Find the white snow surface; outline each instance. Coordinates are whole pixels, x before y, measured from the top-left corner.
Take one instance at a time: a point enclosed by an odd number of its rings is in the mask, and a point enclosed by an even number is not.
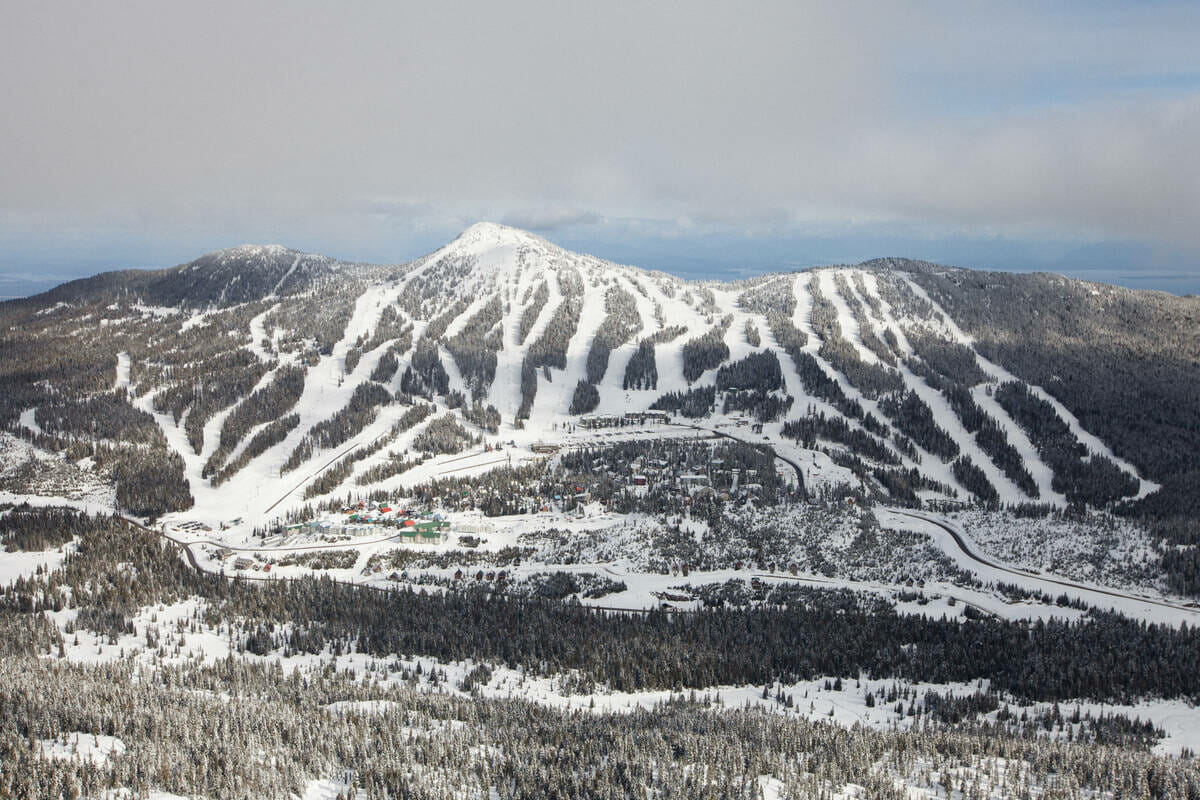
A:
[[[121,739],[108,735],[87,733],[75,731],[61,734],[57,738],[39,740],[42,752],[47,757],[66,760],[88,761],[100,766],[108,761],[110,754],[119,755],[125,751],[125,746]]]

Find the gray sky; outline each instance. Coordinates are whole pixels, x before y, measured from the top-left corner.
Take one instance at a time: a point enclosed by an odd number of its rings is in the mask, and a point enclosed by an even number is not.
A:
[[[716,274],[890,255],[909,255],[984,267],[1109,271],[1127,283],[1200,291],[1200,5],[1193,3],[639,3],[165,3],[7,3],[0,38],[0,289],[126,266],[170,265],[223,245],[271,241],[348,258],[400,262],[430,249],[481,218],[535,228],[557,241],[631,263]]]

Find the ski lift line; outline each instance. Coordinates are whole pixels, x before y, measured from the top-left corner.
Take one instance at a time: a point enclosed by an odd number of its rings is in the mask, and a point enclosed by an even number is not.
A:
[[[317,470],[306,477],[299,483],[287,492],[266,509],[264,510],[263,515],[268,514],[288,497],[311,480],[321,474],[338,461],[343,458],[359,446],[359,442],[355,441],[337,454],[328,462]],[[371,440],[370,444],[373,444],[389,434],[385,433]]]
[[[447,460],[442,462],[443,465],[488,454],[486,450],[480,450],[482,451],[472,453]]]
[[[440,475],[444,475],[471,469],[488,466],[501,463],[508,463],[508,458],[502,458],[493,461],[485,462],[480,464],[468,465],[448,470],[445,470],[438,473]]]

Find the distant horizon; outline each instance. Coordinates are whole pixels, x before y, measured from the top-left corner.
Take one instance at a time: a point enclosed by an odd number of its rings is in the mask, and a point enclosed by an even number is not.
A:
[[[1105,243],[1047,242],[967,238],[916,241],[905,235],[877,237],[776,235],[751,237],[723,232],[696,236],[596,235],[592,229],[529,230],[561,247],[615,263],[671,274],[688,281],[718,280],[730,281],[836,265],[854,265],[877,258],[902,258],[979,271],[1020,273],[1049,272],[1071,278],[1141,290],[1162,291],[1178,296],[1200,295],[1200,259],[1187,252],[1160,253],[1145,245],[1127,242]],[[348,242],[330,242],[327,248],[314,241],[236,241],[214,247],[207,244],[144,242],[148,255],[140,258],[132,252],[139,248],[136,242],[111,243],[95,250],[79,245],[87,254],[41,253],[42,263],[25,269],[19,263],[0,264],[0,300],[25,299],[67,283],[113,271],[167,269],[190,262],[210,252],[238,246],[278,244],[292,249],[348,261],[380,265],[409,263],[452,241],[467,225],[397,242],[400,257],[384,256],[376,245],[356,249]],[[30,260],[37,260],[39,253],[30,252]]]

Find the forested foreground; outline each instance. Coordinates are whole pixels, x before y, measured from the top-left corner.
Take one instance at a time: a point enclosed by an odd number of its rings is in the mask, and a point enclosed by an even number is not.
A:
[[[118,787],[144,798],[151,791],[225,798],[282,798],[303,793],[307,781],[350,773],[351,785],[371,798],[566,798],[570,797],[757,798],[767,785],[789,798],[817,798],[853,783],[873,798],[906,798],[905,784],[984,797],[1078,798],[1100,790],[1120,797],[1200,798],[1200,774],[1192,761],[1168,760],[1117,748],[1012,738],[985,724],[954,731],[881,732],[785,718],[765,712],[724,708],[718,696],[678,697],[653,709],[620,714],[548,709],[520,699],[491,700],[425,692],[411,683],[385,687],[363,675],[315,671],[285,675],[277,668],[228,659],[210,667],[192,665],[135,670],[125,663],[93,668],[9,655],[0,661],[0,796],[17,799],[94,797]],[[76,736],[118,738],[125,748],[96,762],[40,757],[43,748]]]
[[[0,536],[9,550],[68,545],[73,550],[62,569],[5,591],[0,612],[0,797],[86,797],[123,787],[139,798],[153,791],[226,798],[271,798],[303,793],[308,781],[352,772],[352,787],[373,798],[515,797],[758,797],[765,786],[792,798],[823,797],[851,783],[873,798],[904,797],[904,784],[980,796],[1077,798],[1096,791],[1137,797],[1200,798],[1200,775],[1193,760],[1158,759],[1141,752],[1147,733],[1129,725],[1092,726],[1091,741],[1122,741],[1123,748],[1048,740],[1050,719],[1015,732],[1006,708],[990,722],[977,722],[975,713],[997,709],[992,694],[953,700],[878,692],[879,703],[921,704],[924,722],[912,732],[879,732],[726,707],[718,692],[678,690],[667,704],[622,715],[589,711],[581,694],[573,711],[554,710],[519,699],[486,699],[470,685],[490,682],[490,670],[479,668],[458,686],[445,687],[436,670],[403,665],[396,654],[446,660],[471,656],[524,667],[527,674],[556,674],[576,658],[616,685],[625,681],[618,669],[640,669],[648,686],[671,677],[651,667],[657,661],[686,671],[691,656],[713,653],[704,663],[722,675],[678,672],[672,680],[745,683],[757,647],[794,647],[801,636],[818,672],[840,669],[831,658],[843,641],[828,625],[860,626],[873,617],[880,637],[898,618],[847,593],[800,592],[794,608],[776,613],[743,611],[673,617],[604,616],[559,604],[470,596],[387,595],[323,581],[255,585],[192,572],[176,549],[117,519],[19,508],[0,519]],[[85,667],[60,660],[74,629],[99,631],[110,650],[131,633],[144,640],[153,659]],[[169,641],[195,636],[205,628],[223,631],[235,649],[268,656],[257,666],[234,656],[209,666],[172,657]],[[199,615],[159,625],[133,621],[137,609],[202,596]],[[41,755],[58,743],[115,741],[122,745],[97,761],[48,759]],[[373,666],[340,672],[327,665],[331,654],[351,650],[376,654]],[[948,623],[939,629],[966,633],[950,650],[956,653],[998,629],[975,623]],[[273,659],[299,649],[322,654],[311,669],[284,673]],[[65,637],[41,611],[76,610]],[[910,629],[882,648],[900,660]],[[582,677],[572,682],[580,693],[601,689]],[[1055,645],[1042,641],[1042,658]]]
[[[990,679],[993,688],[1026,700],[1055,701],[1075,698],[1127,704],[1148,696],[1200,701],[1200,631],[1148,624],[1094,611],[1078,622],[1013,622],[988,618],[964,621],[897,614],[885,601],[873,595],[792,586],[774,591],[770,606],[728,606],[684,613],[606,614],[568,603],[510,596],[487,590],[428,594],[408,589],[383,591],[336,583],[324,578],[254,582],[195,572],[175,548],[117,518],[18,508],[0,519],[0,539],[10,550],[38,541],[29,532],[38,517],[74,535],[62,567],[47,575],[17,581],[0,592],[0,609],[16,615],[75,609],[74,627],[96,631],[113,646],[120,635],[142,634],[133,619],[142,607],[201,597],[200,623],[224,633],[234,648],[264,656],[356,652],[375,656],[414,655],[449,661],[469,659],[523,669],[527,674],[556,675],[575,671],[578,685],[629,691],[793,682],[823,675],[868,675],[873,679],[899,678],[934,683]]]
[[[1064,722],[1031,718],[1032,728],[1017,726],[1006,710],[984,722],[975,713],[997,709],[995,692],[961,700],[879,694],[880,703],[921,704],[914,732],[877,732],[724,707],[717,692],[687,688],[753,684],[821,675],[905,676],[929,682],[989,676],[997,687],[1031,698],[1200,695],[1197,634],[1101,618],[1081,625],[1028,626],[990,621],[950,622],[898,617],[886,607],[850,593],[802,590],[774,609],[730,609],[674,615],[606,615],[559,603],[481,594],[384,593],[317,580],[255,584],[194,572],[175,548],[117,518],[19,507],[0,517],[0,539],[9,551],[64,546],[68,554],[60,570],[13,583],[0,599],[0,796],[22,798],[95,796],[115,788],[228,798],[288,797],[313,780],[353,771],[354,784],[372,798],[476,796],[515,798],[634,796],[755,798],[766,785],[789,797],[822,797],[851,782],[873,797],[902,797],[901,783],[986,796],[1081,797],[1084,790],[1163,798],[1200,798],[1200,775],[1191,759],[1159,759],[1138,751],[1154,736],[1134,725],[1101,721],[1072,745],[1043,737]],[[490,670],[479,669],[447,694],[435,692],[437,670],[410,669],[412,656],[444,662],[468,658],[520,668],[528,675],[572,675],[578,710],[566,713],[517,699],[485,699],[471,686],[490,682]],[[73,665],[62,659],[75,630],[97,631],[106,649],[136,635],[151,658],[99,666]],[[608,688],[673,689],[672,701],[651,711],[611,714],[583,710],[588,694]],[[220,631],[235,655],[210,666],[172,658],[168,640],[205,631]],[[196,616],[164,627],[134,619],[140,609],[199,596]],[[96,761],[44,758],[45,750],[81,738],[122,744]],[[356,674],[327,667],[331,655],[353,651],[377,656]],[[283,674],[274,657],[318,653],[312,668]],[[62,632],[42,612],[76,611]],[[235,656],[247,652],[267,656],[258,666]]]

